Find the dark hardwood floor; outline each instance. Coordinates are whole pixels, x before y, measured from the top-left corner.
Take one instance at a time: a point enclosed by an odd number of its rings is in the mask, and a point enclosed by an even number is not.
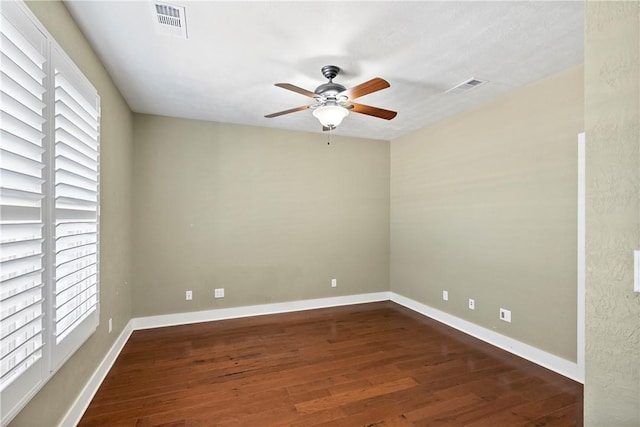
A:
[[[80,426],[377,426],[582,426],[582,385],[438,323],[390,302],[376,303],[138,331],[134,332],[82,418]]]

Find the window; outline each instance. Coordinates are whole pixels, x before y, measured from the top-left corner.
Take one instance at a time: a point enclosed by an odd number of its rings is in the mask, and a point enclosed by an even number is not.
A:
[[[60,48],[23,3],[2,2],[0,60],[0,332],[0,388],[3,425],[11,419],[85,340],[96,330],[99,317],[99,153],[100,128],[99,99],[96,91]]]

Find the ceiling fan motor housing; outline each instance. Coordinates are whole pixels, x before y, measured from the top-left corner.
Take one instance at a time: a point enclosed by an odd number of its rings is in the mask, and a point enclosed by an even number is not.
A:
[[[320,85],[316,88],[314,92],[315,94],[320,95],[327,97],[335,97],[341,92],[345,91],[346,89],[345,87],[336,83],[331,82]]]

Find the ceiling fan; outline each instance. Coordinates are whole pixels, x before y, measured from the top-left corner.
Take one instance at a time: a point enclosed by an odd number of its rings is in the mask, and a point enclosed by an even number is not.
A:
[[[335,129],[349,113],[350,111],[384,119],[391,120],[396,116],[397,112],[353,102],[354,99],[390,87],[389,83],[381,78],[375,78],[349,89],[332,81],[339,74],[340,68],[333,65],[327,65],[321,68],[322,73],[329,81],[317,87],[313,92],[288,83],[278,83],[274,85],[306,96],[315,100],[314,104],[294,108],[267,115],[266,118],[272,118],[299,111],[313,109],[313,115],[318,118],[325,131]]]

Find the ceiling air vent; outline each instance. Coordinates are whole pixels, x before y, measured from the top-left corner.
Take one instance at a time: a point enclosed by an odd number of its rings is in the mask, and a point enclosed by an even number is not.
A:
[[[164,3],[154,2],[154,22],[156,23],[156,27],[161,34],[170,35],[183,38],[187,38],[185,14],[185,8],[180,6],[176,6]]]
[[[486,83],[486,81],[480,80],[473,78],[471,78],[447,90],[446,93],[460,93],[467,92],[482,85]]]

